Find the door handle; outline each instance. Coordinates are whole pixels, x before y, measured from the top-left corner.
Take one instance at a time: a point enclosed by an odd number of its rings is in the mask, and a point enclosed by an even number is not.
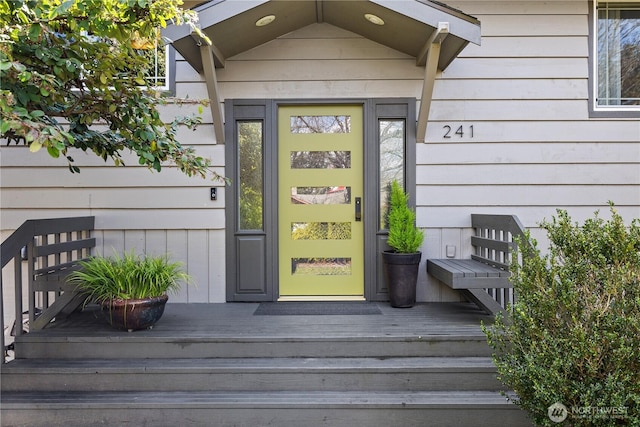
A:
[[[362,197],[356,197],[355,200],[355,221],[361,221],[362,217],[361,202]]]

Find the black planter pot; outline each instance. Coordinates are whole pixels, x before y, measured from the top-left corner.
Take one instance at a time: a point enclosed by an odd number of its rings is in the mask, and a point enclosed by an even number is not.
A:
[[[168,295],[145,299],[125,300],[114,300],[104,303],[102,307],[105,317],[114,328],[131,331],[145,329],[150,329],[160,318],[164,311],[165,305],[168,300]]]
[[[404,308],[408,308],[413,306],[416,301],[416,289],[421,253],[417,253],[407,254],[384,251],[382,254],[384,263],[383,270],[386,283],[388,288],[391,307]]]

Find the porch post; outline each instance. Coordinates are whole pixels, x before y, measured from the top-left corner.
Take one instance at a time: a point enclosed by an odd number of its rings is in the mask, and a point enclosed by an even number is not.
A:
[[[440,56],[441,44],[449,33],[449,22],[439,22],[437,30],[431,36],[416,59],[417,64],[425,63],[425,74],[417,125],[416,138],[418,142],[425,142],[426,136],[426,130],[437,69]]]
[[[220,103],[218,87],[215,68],[214,52],[217,52],[216,56],[223,64],[225,59],[221,57],[220,52],[216,49],[215,45],[210,45],[202,41],[197,40],[199,47],[202,60],[204,74],[206,82],[207,90],[210,101],[210,107],[212,115],[214,127],[217,143],[224,144],[224,123]]]

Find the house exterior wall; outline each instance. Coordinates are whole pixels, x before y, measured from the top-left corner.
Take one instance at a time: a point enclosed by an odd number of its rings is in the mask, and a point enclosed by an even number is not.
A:
[[[442,258],[446,245],[455,245],[458,258],[470,256],[470,213],[513,213],[541,239],[538,222],[554,214],[556,208],[565,208],[579,222],[599,208],[605,213],[607,200],[613,200],[626,220],[640,215],[640,119],[590,119],[588,92],[589,58],[588,1],[469,1],[446,2],[482,21],[482,46],[469,45],[446,70],[437,75],[425,143],[417,145],[417,224],[427,230],[422,257]],[[185,262],[188,272],[196,277],[197,286],[182,291],[172,302],[220,302],[225,300],[225,247],[224,186],[219,182],[185,177],[171,167],[158,174],[137,166],[115,168],[90,155],[73,154],[82,170],[80,174],[69,173],[64,162],[50,158],[45,152],[30,154],[24,147],[1,148],[1,195],[3,236],[29,218],[95,215],[99,253],[128,250],[151,253],[169,252],[173,258]],[[221,99],[244,98],[359,98],[416,97],[419,104],[425,68],[416,66],[414,58],[327,24],[313,24],[232,58],[217,73]],[[200,153],[212,158],[220,174],[224,175],[224,145],[216,143],[210,113],[204,108],[204,124],[195,132],[183,131],[183,143],[196,145]],[[178,56],[176,96],[192,99],[206,98],[205,80]],[[457,300],[458,295],[428,278],[422,265],[417,298],[421,301]],[[195,103],[165,108],[166,117],[198,111]],[[218,187],[218,201],[210,201],[209,188]],[[125,163],[138,165],[133,156]],[[461,125],[464,135],[455,134]]]

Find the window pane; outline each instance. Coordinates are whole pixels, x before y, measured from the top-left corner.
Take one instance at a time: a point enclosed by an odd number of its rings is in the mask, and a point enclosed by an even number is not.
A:
[[[351,168],[351,151],[293,151],[290,153],[291,167],[293,169],[347,169]]]
[[[610,3],[599,4],[598,11],[598,42],[597,46],[598,76],[598,106],[635,106],[640,105],[640,4],[633,7]]]
[[[263,230],[263,167],[262,163],[263,151],[263,128],[261,120],[252,122],[238,122],[239,178],[239,190],[238,188],[239,201],[240,229],[247,230]]]
[[[351,240],[351,222],[297,222],[291,224],[291,236],[292,240]]]
[[[309,204],[322,205],[347,204],[351,204],[351,187],[345,186],[340,186],[336,187],[291,187],[291,203],[296,204]]]
[[[405,148],[405,120],[379,120],[379,127],[380,149],[380,181],[379,185],[380,193],[380,229],[386,229],[386,218],[388,201],[391,183],[396,179],[404,188],[404,178],[405,172],[404,168]]]
[[[131,46],[137,51],[137,55],[144,57],[147,61],[147,65],[144,74],[149,86],[161,89],[169,89],[169,84],[168,79],[169,45],[164,42],[159,33],[157,33],[157,37],[153,39],[148,39],[132,36],[131,41]]]
[[[290,120],[292,133],[308,134],[313,133],[350,133],[350,116],[291,116]]]
[[[168,78],[168,51],[169,47],[156,44],[155,49],[142,51],[144,55],[148,57],[149,63],[149,67],[145,77],[153,83],[151,85],[157,88],[169,88]]]
[[[292,266],[292,275],[324,276],[327,275],[351,275],[351,258],[292,258],[291,262]]]

